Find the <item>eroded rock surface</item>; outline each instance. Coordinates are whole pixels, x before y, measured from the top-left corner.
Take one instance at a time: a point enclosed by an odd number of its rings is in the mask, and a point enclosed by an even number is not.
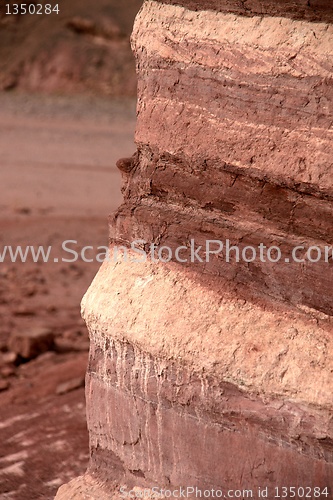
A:
[[[272,498],[275,487],[290,486],[333,488],[332,356],[332,260],[313,262],[290,258],[294,247],[304,245],[300,259],[308,247],[329,248],[332,235],[332,65],[333,31],[328,3],[292,2],[164,1],[146,1],[136,20],[132,41],[137,60],[139,83],[136,155],[118,162],[124,181],[124,203],[110,221],[111,250],[120,246],[130,247],[133,241],[142,239],[140,249],[170,247],[174,258],[177,247],[182,247],[182,257],[189,257],[192,239],[204,248],[207,240],[229,241],[241,251],[247,246],[277,246],[284,257],[278,262],[262,261],[246,262],[216,254],[195,262],[157,262],[150,258],[140,263],[131,262],[132,253],[103,265],[83,300],[83,314],[90,332],[91,345],[87,381],[87,408],[91,455],[88,477],[63,488],[68,498],[74,498],[91,476],[103,490],[118,495],[120,487],[185,486],[230,489],[268,487]]]

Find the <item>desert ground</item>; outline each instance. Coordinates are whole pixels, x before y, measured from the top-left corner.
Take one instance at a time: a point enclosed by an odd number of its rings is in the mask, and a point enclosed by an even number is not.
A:
[[[85,471],[89,455],[85,415],[84,381],[89,345],[88,333],[80,315],[80,301],[100,266],[100,262],[60,262],[63,257],[72,260],[72,255],[66,257],[61,249],[63,241],[74,240],[77,251],[86,246],[94,247],[87,257],[94,258],[96,248],[108,244],[107,217],[121,202],[121,178],[115,166],[116,160],[134,153],[135,100],[130,98],[119,100],[96,97],[75,97],[32,95],[18,92],[0,93],[0,255],[5,246],[52,246],[52,259],[47,263],[28,261],[12,263],[6,256],[0,267],[0,499],[52,499],[60,485]],[[26,336],[33,339],[45,335],[53,339],[48,347],[37,342],[36,352],[22,356],[20,338]]]

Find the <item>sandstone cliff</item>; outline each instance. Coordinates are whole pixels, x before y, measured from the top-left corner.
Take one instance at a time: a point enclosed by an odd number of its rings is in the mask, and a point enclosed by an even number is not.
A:
[[[95,499],[119,491],[120,486],[163,487],[191,486],[230,489],[269,487],[272,499],[274,486],[333,487],[332,320],[332,261],[301,259],[310,246],[323,252],[330,246],[332,235],[332,70],[333,38],[332,15],[329,2],[200,0],[158,1],[147,0],[138,14],[132,40],[139,80],[138,94],[137,151],[133,158],[118,162],[124,177],[124,203],[110,221],[111,248],[140,240],[145,251],[152,245],[190,252],[191,239],[204,248],[207,240],[229,241],[241,251],[250,246],[276,247],[283,254],[283,260],[226,261],[224,254],[214,254],[200,262],[159,262],[131,263],[119,258],[117,262],[104,263],[82,302],[83,313],[91,335],[90,360],[87,375],[87,406],[91,451],[89,475],[59,492],[59,498],[84,498],[84,490]],[[303,247],[297,259],[290,259],[293,247]]]

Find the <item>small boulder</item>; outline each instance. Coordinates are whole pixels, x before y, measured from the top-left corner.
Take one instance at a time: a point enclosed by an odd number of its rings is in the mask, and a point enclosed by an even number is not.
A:
[[[6,352],[2,354],[0,360],[0,364],[5,365],[13,365],[16,363],[17,359],[17,354],[13,352]]]
[[[0,372],[1,376],[5,379],[15,375],[16,373],[15,368],[12,366],[7,365],[9,366],[0,367]]]
[[[43,353],[53,349],[54,347],[54,335],[52,331],[46,328],[36,328],[26,331],[14,332],[9,339],[9,349],[25,360],[33,359]]]
[[[8,390],[10,385],[8,381],[3,379],[0,379],[0,392],[2,392]]]
[[[82,387],[84,386],[85,378],[83,377],[79,377],[58,385],[56,390],[56,394],[59,395],[65,394],[72,391]]]

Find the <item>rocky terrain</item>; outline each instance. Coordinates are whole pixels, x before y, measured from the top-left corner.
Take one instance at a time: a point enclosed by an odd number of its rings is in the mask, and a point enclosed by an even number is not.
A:
[[[52,499],[57,491],[59,500],[119,498],[120,488],[138,488],[191,486],[234,490],[299,486],[333,490],[332,325],[332,263],[290,260],[293,246],[325,248],[332,240],[332,11],[329,0],[185,0],[145,1],[135,24],[132,45],[137,62],[139,84],[135,155],[132,138],[135,119],[134,101],[91,97],[97,93],[122,98],[135,94],[136,82],[129,40],[133,19],[142,2],[97,1],[92,8],[92,2],[72,0],[61,6],[58,16],[0,16],[0,88],[8,92],[0,95],[0,250],[6,245],[52,245],[57,259],[62,258],[61,244],[65,239],[78,241],[76,249],[108,245],[106,215],[110,213],[109,230],[111,248],[140,239],[144,251],[152,244],[188,254],[193,240],[204,247],[207,240],[228,240],[240,249],[261,244],[278,247],[289,261],[226,261],[223,254],[212,254],[210,260],[131,263],[120,259],[115,263],[84,262],[14,263],[0,262],[0,499]],[[17,93],[17,89],[45,93],[58,92],[58,98]],[[68,98],[59,95],[85,91],[90,97]],[[90,284],[81,306],[90,337],[80,314],[80,300]],[[124,201],[120,194],[120,175],[115,168],[121,170]]]
[[[88,0],[67,0],[59,3],[59,14],[54,12],[50,15],[14,14],[6,15],[4,5],[0,11],[0,90],[22,89],[30,91],[78,93],[85,92],[113,96],[136,96],[136,82],[134,62],[130,47],[129,38],[132,28],[134,17],[141,5],[142,0],[128,0],[124,3],[117,0],[96,0],[93,4]],[[38,2],[27,2],[10,0],[10,4],[25,4],[28,10],[30,4],[37,6]]]
[[[0,265],[0,498],[18,500],[53,499],[60,485],[83,473],[87,468],[89,452],[85,405],[84,384],[89,345],[88,333],[80,314],[80,301],[101,264],[95,261],[87,263],[80,258],[75,262],[54,262],[54,258],[73,258],[61,250],[63,240],[76,240],[75,250],[80,252],[83,247],[91,246],[95,249],[86,253],[89,260],[96,255],[98,246],[108,246],[107,215],[121,203],[120,176],[115,166],[117,160],[126,150],[130,155],[134,150],[135,100],[118,102],[93,97],[50,97],[17,93],[0,94],[0,255],[9,244],[14,248],[32,246],[53,247],[52,259],[48,263],[28,261],[12,263],[7,256]]]
[[[141,239],[141,250],[148,250],[151,244],[173,252],[166,264],[150,258],[140,264],[119,258],[118,263],[104,263],[85,296],[81,308],[90,333],[91,344],[86,388],[90,454],[88,473],[59,490],[58,499],[90,498],[96,499],[118,496],[121,487],[172,488],[183,486],[222,490],[267,487],[273,499],[275,487],[319,487],[330,495],[333,487],[332,364],[332,262],[290,259],[296,245],[330,247],[332,234],[332,61],[333,35],[331,10],[327,1],[235,2],[227,0],[146,0],[137,18],[132,39],[138,70],[138,116],[136,134],[137,153],[117,163],[123,177],[124,203],[110,220],[111,247]],[[207,240],[229,241],[242,252],[247,247],[276,247],[284,255],[282,260],[226,260],[223,252],[193,263],[189,257],[192,239],[204,248]],[[179,246],[187,262],[174,258]]]
[[[141,5],[141,0],[93,2],[70,0],[59,4],[59,14],[45,15],[5,15],[5,5],[0,8],[0,90],[6,91],[0,94],[0,255],[6,245],[53,246],[56,258],[67,257],[61,250],[62,241],[77,240],[77,252],[87,245],[95,247],[91,257],[98,245],[107,246],[107,215],[121,203],[120,177],[114,165],[123,152],[133,153],[136,83],[135,66],[129,40],[134,18]],[[89,345],[88,333],[80,315],[80,301],[101,263],[95,262],[56,263],[12,262],[7,258],[0,262],[0,434],[0,499],[53,499],[58,486],[86,471],[89,455],[84,390],[84,382]],[[113,97],[112,101],[94,95]],[[24,3],[9,1],[10,5]]]

